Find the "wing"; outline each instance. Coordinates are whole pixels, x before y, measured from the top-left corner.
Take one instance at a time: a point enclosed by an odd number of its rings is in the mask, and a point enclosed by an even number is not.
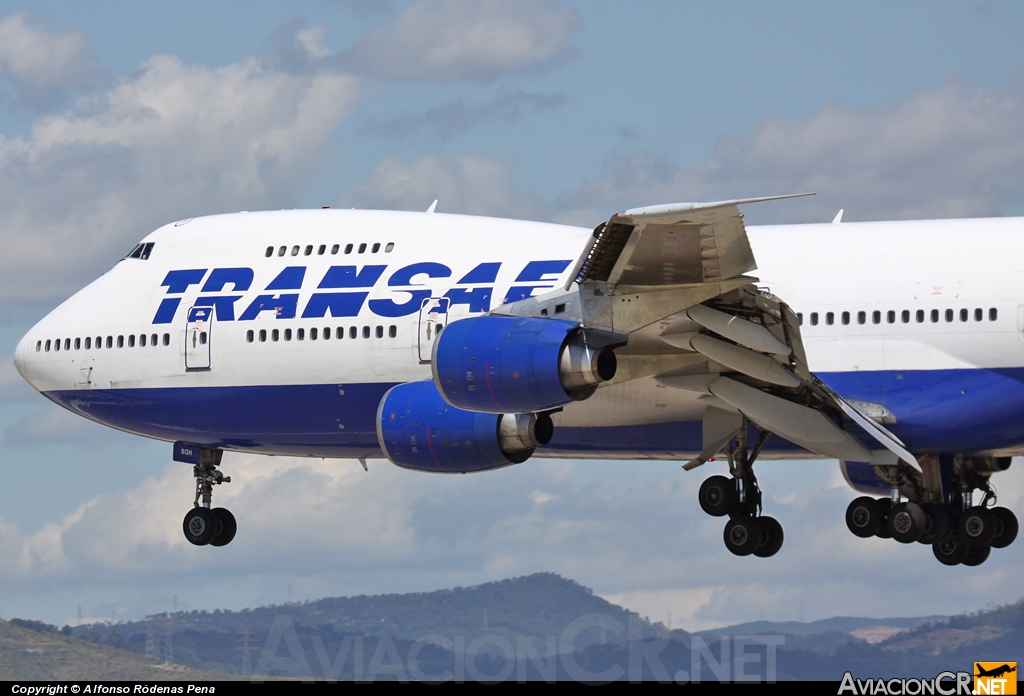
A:
[[[590,331],[594,342],[627,344],[616,351],[621,365],[612,385],[652,375],[663,386],[697,392],[706,405],[704,451],[686,466],[692,469],[715,455],[736,433],[744,418],[813,452],[830,457],[893,466],[902,461],[916,468],[917,462],[900,441],[880,424],[879,412],[892,419],[882,406],[847,402],[813,374],[807,365],[797,314],[781,299],[756,288],[756,278],[745,275],[757,268],[738,205],[813,194],[798,194],[703,203],[684,203],[635,208],[618,213],[597,228],[578,259],[564,290],[501,307],[497,313],[544,316],[563,311]],[[577,302],[566,300],[575,293]]]

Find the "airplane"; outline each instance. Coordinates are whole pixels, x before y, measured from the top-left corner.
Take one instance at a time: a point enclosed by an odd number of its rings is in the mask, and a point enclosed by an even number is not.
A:
[[[149,234],[110,270],[53,310],[22,338],[14,354],[18,371],[37,391],[70,411],[116,429],[173,443],[173,460],[193,464],[196,496],[182,523],[185,537],[194,545],[228,545],[238,529],[233,514],[212,504],[213,487],[231,481],[219,468],[223,451],[306,457],[388,460],[410,470],[453,474],[493,470],[535,457],[682,461],[687,472],[718,458],[729,474],[709,476],[699,488],[699,505],[710,515],[726,518],[723,542],[737,556],[771,557],[783,546],[783,528],[765,512],[753,464],[763,459],[836,458],[850,487],[861,494],[845,512],[852,533],[929,544],[941,564],[976,566],[1015,540],[1019,523],[1011,510],[997,506],[992,481],[1024,448],[1024,217],[853,223],[816,224],[745,226],[740,207],[789,196],[629,208],[591,229],[554,224],[435,213],[358,210],[325,209],[236,213],[178,220]]]
[[[1002,664],[1001,666],[988,670],[978,666],[977,667],[976,677],[993,677],[997,678],[1009,673],[1016,672],[1016,666],[1012,666],[1009,664]]]

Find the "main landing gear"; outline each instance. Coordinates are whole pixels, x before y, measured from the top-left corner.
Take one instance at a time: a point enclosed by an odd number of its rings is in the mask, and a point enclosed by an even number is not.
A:
[[[183,523],[184,535],[189,542],[195,545],[225,546],[234,538],[237,528],[235,519],[231,512],[224,508],[212,508],[212,487],[224,483],[230,483],[231,479],[218,470],[222,455],[222,450],[201,449],[200,462],[194,465],[193,474],[196,479],[196,491],[193,509],[186,514]]]
[[[736,445],[730,440],[726,446],[731,477],[713,476],[705,480],[700,487],[699,500],[701,507],[707,514],[717,517],[730,517],[725,527],[723,537],[728,550],[738,556],[770,557],[776,554],[783,546],[784,536],[782,527],[776,519],[762,515],[762,497],[752,466],[770,433],[762,430],[752,451],[748,453],[747,442],[748,423],[745,419],[735,438]]]
[[[930,491],[918,485],[918,481],[906,471],[891,471],[886,474],[892,487],[890,498],[859,497],[850,504],[846,513],[847,526],[854,535],[863,538],[876,537],[891,538],[903,544],[919,543],[931,545],[936,559],[946,565],[978,566],[988,559],[992,548],[1006,548],[1016,539],[1019,527],[1017,517],[1008,509],[994,506],[995,498],[986,476],[979,475],[961,462],[957,462],[958,476],[946,503],[903,501],[903,492],[908,491],[919,500],[941,498],[941,491]],[[978,505],[973,505],[973,491],[976,487],[983,490],[985,495]],[[928,462],[922,460],[926,473]]]

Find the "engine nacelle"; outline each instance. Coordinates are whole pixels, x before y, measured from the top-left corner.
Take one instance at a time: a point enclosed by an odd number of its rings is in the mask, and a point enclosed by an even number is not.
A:
[[[582,331],[576,324],[562,320],[532,317],[481,316],[451,322],[435,341],[432,357],[433,380],[447,402],[461,409],[491,413],[530,413],[548,410],[592,395],[599,383],[614,378],[617,363],[613,351],[607,347],[589,347],[584,343]]]
[[[387,392],[379,405],[377,416],[377,432],[379,444],[389,460],[401,467],[431,472],[450,473],[464,473],[497,468],[526,461],[537,447],[549,443],[553,433],[552,418],[543,414],[496,414],[466,411],[452,406],[441,397],[431,380],[398,385]]]

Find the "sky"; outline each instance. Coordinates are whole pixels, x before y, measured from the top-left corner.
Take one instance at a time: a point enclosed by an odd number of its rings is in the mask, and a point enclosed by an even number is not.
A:
[[[925,546],[853,538],[841,516],[855,493],[844,485],[835,462],[763,462],[758,473],[771,511],[786,527],[786,545],[774,559],[733,558],[721,545],[722,522],[701,514],[695,496],[706,471],[682,472],[677,462],[533,461],[475,476],[425,476],[371,460],[368,473],[353,462],[226,455],[223,470],[235,480],[215,493],[217,504],[231,508],[241,524],[235,542],[222,549],[190,547],[179,530],[193,495],[190,468],[170,461],[170,446],[119,433],[63,412],[20,381],[10,356],[18,339],[47,312],[116,262],[144,235],[170,221],[209,213],[322,206],[423,210],[438,198],[438,211],[594,225],[622,208],[684,200],[711,200],[816,191],[817,196],[748,207],[747,224],[829,221],[843,207],[845,221],[1024,215],[1024,4],[1008,2],[569,2],[557,0],[315,0],[290,2],[0,2],[0,357],[0,617],[39,618],[56,624],[129,619],[172,609],[234,608],[331,596],[466,586],[541,571],[557,572],[654,619],[689,631],[757,619],[816,619],[836,615],[913,616],[962,612],[1019,599],[1024,543],[998,552],[981,568],[944,568]],[[1024,462],[996,478],[1001,503],[1024,513]]]

